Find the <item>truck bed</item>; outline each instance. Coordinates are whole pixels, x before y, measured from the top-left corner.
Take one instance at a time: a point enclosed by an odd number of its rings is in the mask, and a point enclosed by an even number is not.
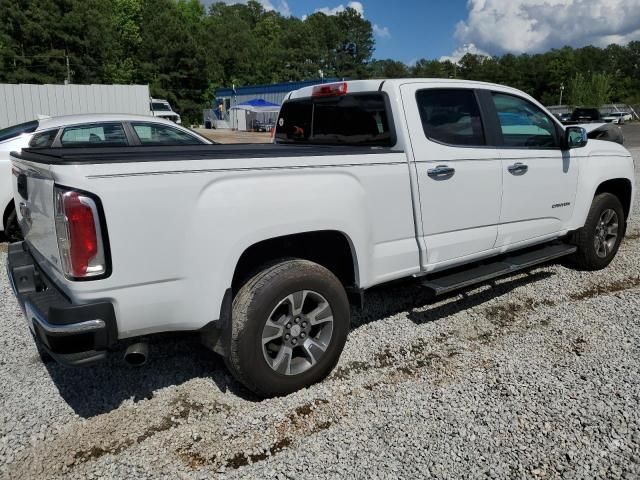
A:
[[[190,160],[205,160],[261,158],[305,157],[399,153],[403,152],[384,147],[357,146],[320,145],[274,144],[243,144],[223,145],[214,145],[106,147],[90,148],[29,148],[11,154],[16,158],[36,163],[56,165],[65,165],[103,163],[127,163]]]

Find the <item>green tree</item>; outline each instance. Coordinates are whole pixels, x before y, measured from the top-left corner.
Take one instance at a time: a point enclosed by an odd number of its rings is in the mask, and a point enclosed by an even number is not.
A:
[[[582,73],[578,73],[570,82],[569,91],[569,101],[572,106],[583,106],[599,108],[603,105],[611,102],[611,84],[610,75],[603,73],[596,73],[587,78]]]
[[[334,68],[337,76],[351,78],[365,78],[367,74],[367,64],[371,60],[374,50],[374,44],[373,31],[371,23],[363,18],[359,13],[352,8],[348,8],[334,16],[340,36],[339,42],[335,47],[335,61]]]
[[[575,106],[582,106],[586,104],[587,96],[587,82],[583,74],[577,73],[571,80],[569,84],[568,99],[570,105]]]
[[[371,23],[351,8],[332,16],[317,12],[305,18],[285,17],[274,11],[267,11],[255,0],[242,4],[215,3],[206,10],[198,0],[0,0],[0,81],[18,83],[62,83],[67,77],[67,57],[72,81],[78,83],[149,83],[153,95],[169,99],[188,121],[200,119],[200,110],[210,102],[215,87],[316,79],[322,71],[326,77],[365,78],[431,77],[472,79],[506,84],[523,90],[547,103],[557,103],[561,86],[566,87],[567,99],[572,103],[597,105],[611,101],[640,101],[640,42],[599,48],[591,46],[576,49],[565,47],[534,55],[507,55],[491,58],[469,54],[457,62],[420,59],[411,68],[394,59],[373,59],[375,45]]]
[[[109,81],[115,83],[132,83],[138,75],[139,64],[138,59],[140,46],[142,42],[142,37],[140,31],[142,8],[142,0],[112,0],[113,9],[112,14],[113,29],[115,38],[113,56],[107,63],[105,67],[105,78]]]
[[[411,69],[411,76],[418,78],[440,78],[444,77],[444,70],[443,63],[437,60],[430,60],[422,59],[417,61]]]
[[[405,78],[410,76],[410,70],[404,63],[389,59],[384,60],[373,60],[369,65],[369,75],[373,78]]]
[[[170,0],[142,0],[139,56],[140,66],[137,81],[149,84],[152,95],[167,99],[174,104],[187,121],[194,121],[201,118],[201,107],[205,103],[208,85],[207,70],[208,57],[205,45],[202,41],[205,15],[203,7],[195,0],[177,2]]]
[[[605,104],[609,103],[611,100],[611,79],[610,75],[603,73],[596,73],[592,75],[589,87],[590,96],[589,99],[589,104],[598,108]]]

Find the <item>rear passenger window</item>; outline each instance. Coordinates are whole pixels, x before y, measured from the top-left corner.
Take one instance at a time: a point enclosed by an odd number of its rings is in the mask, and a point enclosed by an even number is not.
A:
[[[390,146],[395,143],[391,127],[391,123],[384,95],[379,93],[356,93],[345,95],[319,98],[315,97],[291,100],[284,103],[279,116],[275,134],[276,143],[294,143],[344,145]]]
[[[502,133],[504,146],[508,147],[531,148],[554,148],[558,146],[555,123],[539,107],[524,99],[509,94],[493,93],[493,97],[498,115]]]
[[[196,145],[204,143],[197,138],[183,131],[166,125],[150,123],[133,123],[131,124],[137,135],[142,145],[161,145],[165,146],[174,145]]]
[[[127,139],[123,128],[120,123],[102,123],[100,124],[90,124],[65,128],[61,137],[61,143],[63,147],[94,147],[117,146],[124,146],[128,145]]]
[[[464,89],[429,89],[416,92],[416,97],[425,135],[432,140],[454,146],[484,146],[486,142],[479,108],[475,94],[472,90]]]

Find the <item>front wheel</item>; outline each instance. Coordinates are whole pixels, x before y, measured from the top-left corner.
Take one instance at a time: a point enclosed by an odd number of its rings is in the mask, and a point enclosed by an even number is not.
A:
[[[335,275],[320,265],[304,260],[287,260],[265,269],[253,277],[239,290],[233,301],[231,342],[229,355],[226,359],[227,366],[237,379],[253,392],[264,397],[284,395],[309,386],[325,378],[336,365],[347,338],[350,320],[350,309],[346,293],[341,283]]]
[[[615,256],[617,252],[625,231],[625,220],[623,208],[619,199],[610,193],[602,193],[595,197],[583,228],[576,232],[575,241],[578,249],[573,259],[576,266],[581,269],[593,271],[603,269],[608,266]]]

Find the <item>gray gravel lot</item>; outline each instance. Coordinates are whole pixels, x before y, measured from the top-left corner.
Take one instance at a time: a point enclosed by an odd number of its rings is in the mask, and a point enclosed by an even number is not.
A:
[[[624,138],[624,143],[626,147],[632,149],[636,148],[640,148],[640,122],[634,122],[632,123],[626,123],[621,127],[623,132]]]
[[[370,293],[366,310],[354,313],[354,325],[339,366],[325,382],[285,398],[256,401],[231,378],[220,359],[188,337],[169,337],[152,343],[152,358],[144,369],[129,369],[116,358],[89,369],[65,369],[53,363],[42,364],[3,273],[0,277],[0,478],[302,478],[411,478],[415,477],[570,478],[640,478],[640,221],[635,216],[616,260],[607,270],[595,273],[576,272],[560,265],[546,266],[432,302],[422,290],[408,284],[380,288]],[[0,270],[4,272],[6,245],[0,245]]]

